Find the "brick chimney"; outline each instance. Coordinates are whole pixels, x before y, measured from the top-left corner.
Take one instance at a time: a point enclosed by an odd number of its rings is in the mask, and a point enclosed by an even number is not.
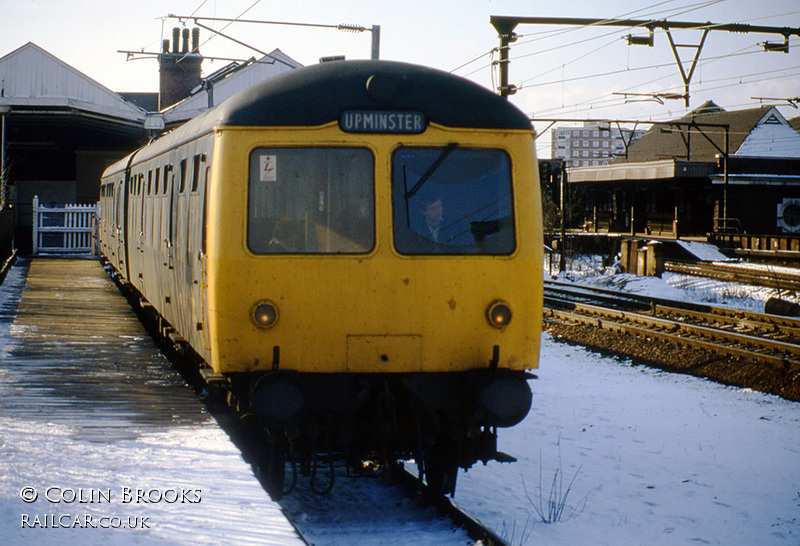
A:
[[[162,110],[189,96],[190,92],[201,83],[201,65],[203,58],[199,52],[199,28],[192,29],[192,41],[190,50],[189,43],[189,28],[183,28],[181,48],[181,28],[173,28],[172,51],[170,51],[170,40],[164,40],[162,44],[162,52],[159,56],[160,88],[159,93],[159,110]]]

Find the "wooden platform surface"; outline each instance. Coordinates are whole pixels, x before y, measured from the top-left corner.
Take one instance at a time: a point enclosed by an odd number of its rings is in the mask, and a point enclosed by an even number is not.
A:
[[[234,445],[156,347],[99,262],[89,260],[37,259],[14,267],[0,289],[0,533],[5,543],[143,543],[164,544],[217,542],[267,544],[303,543],[278,506],[267,496]],[[113,516],[134,524],[118,528],[86,527],[86,516],[96,525]],[[60,494],[82,494],[99,502],[66,502]],[[148,498],[134,503],[136,491],[147,492]],[[82,518],[77,529],[71,516]]]

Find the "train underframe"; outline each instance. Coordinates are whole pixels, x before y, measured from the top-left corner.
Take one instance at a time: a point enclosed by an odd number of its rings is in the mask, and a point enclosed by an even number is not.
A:
[[[525,372],[496,368],[484,368],[455,373],[342,374],[313,374],[279,370],[260,374],[236,374],[229,376],[230,392],[240,410],[253,415],[269,439],[264,450],[262,476],[271,492],[279,496],[286,490],[287,466],[297,475],[297,466],[314,477],[319,465],[342,459],[353,469],[361,469],[372,464],[391,469],[400,461],[414,459],[429,489],[435,493],[453,496],[459,468],[467,469],[478,461],[512,462],[514,458],[497,450],[497,428],[516,425],[528,414],[533,396],[527,381],[533,376]]]

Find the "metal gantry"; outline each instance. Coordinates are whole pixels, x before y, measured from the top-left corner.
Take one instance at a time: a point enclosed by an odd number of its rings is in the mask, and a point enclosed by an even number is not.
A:
[[[789,36],[800,36],[800,28],[749,25],[740,23],[721,24],[708,22],[689,22],[658,20],[612,19],[566,18],[499,16],[490,16],[490,22],[497,31],[500,39],[499,56],[500,84],[498,90],[502,96],[506,97],[517,92],[517,87],[509,83],[510,45],[518,38],[514,31],[519,24],[594,26],[603,27],[608,26],[638,28],[647,28],[651,33],[645,37],[628,36],[628,45],[646,45],[652,47],[654,42],[653,35],[655,29],[659,28],[665,31],[680,71],[685,91],[682,96],[689,107],[689,86],[708,32],[713,30],[742,33],[759,33],[783,35],[784,43],[763,42],[764,51],[789,52]],[[670,29],[687,29],[704,31],[699,44],[675,44]],[[677,50],[682,47],[696,49],[688,74]]]

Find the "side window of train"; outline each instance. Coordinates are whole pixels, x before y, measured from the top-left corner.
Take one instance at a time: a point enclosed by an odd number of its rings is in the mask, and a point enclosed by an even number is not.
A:
[[[183,193],[186,187],[187,169],[187,159],[180,160],[179,169],[179,187],[178,192]]]
[[[394,238],[395,247],[401,254],[412,255],[439,254],[472,254],[509,255],[516,249],[514,223],[510,158],[504,151],[488,149],[466,149],[450,145],[442,148],[399,148],[392,155],[392,183]]]
[[[201,162],[205,162],[206,154],[198,154],[193,157],[192,173],[192,177],[191,192],[198,192],[201,168]]]
[[[174,168],[172,164],[169,164],[164,167],[163,181],[162,188],[162,193],[165,194],[168,192],[169,186],[170,175],[172,175],[172,180],[174,183],[174,174],[173,172]]]
[[[257,254],[360,254],[370,252],[374,247],[374,155],[366,148],[332,148],[257,148],[250,154],[249,169],[247,242],[251,251]]]

